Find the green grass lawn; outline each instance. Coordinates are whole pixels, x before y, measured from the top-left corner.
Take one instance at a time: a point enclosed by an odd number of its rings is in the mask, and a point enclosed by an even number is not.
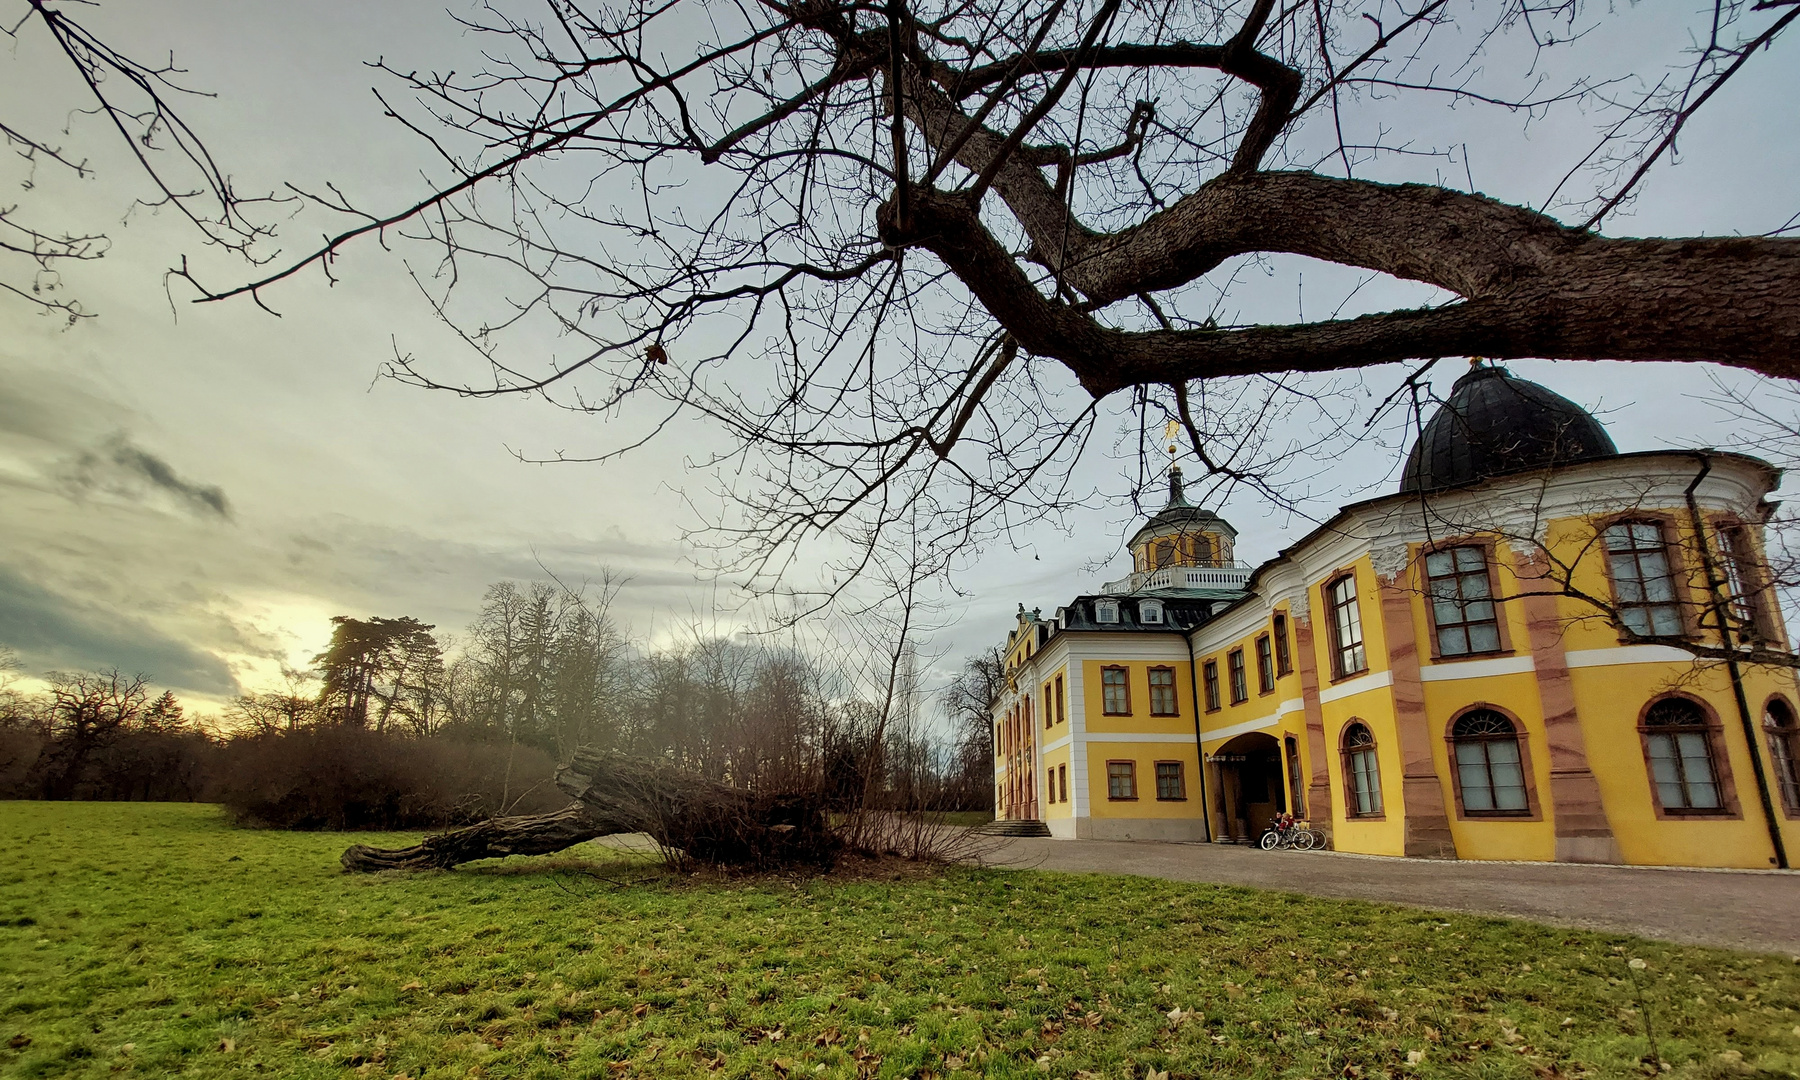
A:
[[[963,869],[918,880],[736,884],[679,879],[598,849],[420,875],[344,876],[336,866],[344,835],[237,831],[212,806],[0,803],[0,1076],[316,1077],[941,1076],[1171,1077],[1457,1077],[1529,1080],[1646,1074],[1646,1018],[1674,1077],[1789,1074],[1800,1065],[1800,967],[1790,961],[1410,909],[1118,877]]]

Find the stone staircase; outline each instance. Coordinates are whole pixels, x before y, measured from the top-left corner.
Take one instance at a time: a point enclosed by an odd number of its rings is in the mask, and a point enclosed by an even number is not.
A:
[[[988,835],[1010,837],[1048,837],[1052,835],[1046,824],[1040,820],[1003,819],[996,820],[979,827],[978,831]]]

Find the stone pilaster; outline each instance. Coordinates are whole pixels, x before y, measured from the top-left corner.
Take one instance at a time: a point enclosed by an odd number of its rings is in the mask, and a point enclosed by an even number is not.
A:
[[[1404,853],[1409,856],[1455,858],[1457,854],[1446,811],[1445,784],[1437,769],[1433,743],[1437,736],[1427,715],[1413,618],[1412,595],[1402,575],[1380,578],[1379,601],[1388,654],[1395,724],[1403,770]]]
[[[1545,811],[1554,815],[1556,861],[1611,863],[1624,861],[1605,811],[1599,788],[1588,761],[1572,683],[1562,641],[1563,626],[1558,614],[1555,586],[1529,556],[1516,553],[1515,562],[1544,721],[1546,746],[1549,758],[1550,792],[1540,794]]]

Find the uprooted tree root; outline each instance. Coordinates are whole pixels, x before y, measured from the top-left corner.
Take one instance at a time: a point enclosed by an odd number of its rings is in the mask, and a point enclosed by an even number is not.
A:
[[[861,862],[892,857],[924,862],[953,862],[977,859],[990,842],[966,829],[945,825],[926,815],[858,811],[833,827],[822,795],[815,793],[751,793],[647,760],[582,750],[557,773],[556,783],[577,802],[552,814],[496,818],[426,839],[407,849],[380,849],[354,844],[339,860],[347,872],[369,872],[399,869],[446,869],[475,860],[516,855],[545,855],[603,836],[642,833],[653,839],[666,862],[679,869],[695,866],[754,872],[799,868],[832,869],[842,854],[852,854]]]

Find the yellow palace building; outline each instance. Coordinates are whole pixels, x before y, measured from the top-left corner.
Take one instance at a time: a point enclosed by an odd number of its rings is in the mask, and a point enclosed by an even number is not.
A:
[[[1235,531],[1222,518],[1185,501],[1179,469],[1171,469],[1169,500],[1129,541],[1135,571],[1053,611],[1021,611],[1005,651],[1006,690],[994,713],[998,817],[1043,824],[1056,837],[1252,842],[1281,811],[1308,818],[1336,850],[1380,855],[1736,867],[1786,866],[1800,843],[1794,670],[1743,658],[1790,650],[1777,606],[1760,579],[1762,529],[1779,473],[1755,458],[1712,450],[1619,453],[1597,420],[1573,403],[1498,366],[1477,366],[1461,379],[1412,447],[1398,493],[1356,503],[1255,569],[1234,562]]]

